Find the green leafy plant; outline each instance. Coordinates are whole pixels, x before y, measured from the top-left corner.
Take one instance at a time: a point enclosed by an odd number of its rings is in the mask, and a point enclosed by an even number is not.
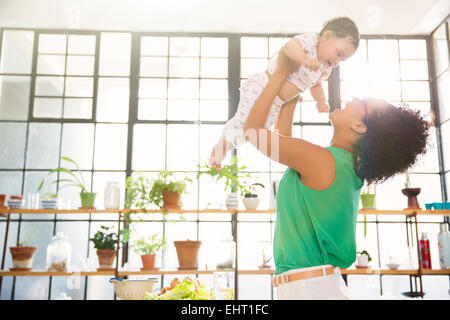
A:
[[[159,174],[153,181],[152,187],[149,193],[149,200],[153,203],[160,208],[164,210],[163,192],[166,190],[169,192],[176,192],[181,195],[186,190],[187,184],[192,182],[191,178],[185,177],[182,179],[176,179],[172,171],[163,170]]]
[[[19,241],[18,240],[17,246],[24,247],[33,246],[33,245],[38,237],[38,234],[36,230],[34,229],[28,233],[24,234]]]
[[[406,172],[406,180],[404,184],[404,188],[406,189],[410,188],[411,184],[410,177],[408,172]]]
[[[58,197],[59,196],[55,193],[46,193],[43,195],[43,199],[57,199]]]
[[[166,241],[164,237],[160,238],[159,237],[159,233],[155,233],[150,237],[148,238],[142,237],[133,242],[131,246],[136,254],[147,255],[155,254],[159,252],[166,244]]]
[[[249,186],[249,192],[245,194],[245,197],[248,198],[253,197],[257,197],[256,191],[256,187],[266,188],[265,187],[263,184],[259,183],[254,183]]]
[[[113,250],[115,249],[115,246],[117,242],[117,233],[113,232],[114,231],[109,232],[109,230],[113,228],[102,225],[98,231],[94,234],[94,237],[89,239],[89,240],[93,242],[96,249]]]
[[[361,255],[366,255],[368,256],[368,260],[369,262],[373,260],[372,259],[369,253],[365,250],[364,250],[360,252],[356,252]]]
[[[207,174],[217,181],[221,180],[225,180],[225,191],[229,190],[231,192],[239,192],[241,196],[245,196],[245,194],[251,193],[252,188],[248,184],[248,183],[242,179],[251,178],[251,173],[242,173],[247,167],[244,165],[240,167],[238,165],[238,160],[236,156],[233,156],[230,164],[224,165],[219,169],[216,168],[205,162],[201,165],[198,165],[199,171],[197,175],[197,179],[203,174]]]
[[[131,208],[144,210],[147,208],[149,208],[152,203],[150,196],[150,192],[152,187],[151,180],[144,176],[142,172],[138,172],[133,176],[129,176],[126,180],[126,191],[125,208]]]
[[[63,167],[59,167],[50,171],[47,175],[41,182],[38,188],[39,192],[46,183],[48,178],[54,173],[61,172],[69,174],[69,178],[65,179],[57,179],[52,182],[52,184],[62,182],[69,182],[59,189],[70,186],[74,186],[80,188],[80,193],[89,193],[86,187],[86,184],[83,175],[79,166],[75,161],[68,157],[62,156],[61,159],[67,162],[71,163],[76,167],[76,171],[77,175],[71,170],[67,168]]]

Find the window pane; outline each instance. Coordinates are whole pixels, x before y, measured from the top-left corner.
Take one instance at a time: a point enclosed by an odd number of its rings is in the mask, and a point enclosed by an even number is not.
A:
[[[371,79],[375,79],[380,81],[384,79],[396,80],[400,78],[399,69],[399,65],[398,60],[392,59],[392,57],[381,56],[381,59],[375,58],[369,61],[369,74]]]
[[[384,99],[390,101],[400,101],[401,98],[400,83],[399,81],[378,81],[374,82],[369,82],[369,96]],[[403,94],[403,99],[408,99]]]
[[[429,131],[430,132],[426,154],[418,156],[417,161],[413,168],[410,169],[411,172],[431,173],[435,173],[439,172],[439,166],[438,153],[435,127],[431,127]]]
[[[228,81],[226,80],[200,80],[200,98],[203,99],[228,99]]]
[[[200,52],[200,39],[192,37],[171,37],[169,46],[170,50],[170,55],[173,56],[191,56],[189,57],[199,56]]]
[[[94,63],[95,61],[94,56],[73,56],[69,55],[68,57],[67,55],[67,74],[70,75],[93,75],[94,73]]]
[[[430,100],[429,83],[425,81],[402,81],[402,96],[403,100],[410,101],[428,101]]]
[[[200,120],[205,121],[228,121],[228,100],[200,100]]]
[[[329,120],[328,113],[319,113],[317,110],[316,106],[316,102],[306,101],[305,101],[300,104],[297,104],[296,108],[301,108],[301,121],[304,122],[322,122],[327,123]],[[295,119],[296,122],[299,119]]]
[[[354,97],[360,97],[369,96],[369,86],[368,82],[360,81],[355,80],[357,81],[341,81],[341,99],[344,100],[349,101]]]
[[[62,98],[34,98],[33,116],[36,118],[61,118],[62,112]]]
[[[199,77],[199,58],[169,58],[169,76],[174,77]]]
[[[50,34],[40,34],[39,37],[39,47],[38,52],[41,53],[50,53],[65,54],[66,52],[66,42],[67,38],[66,35]]]
[[[99,75],[119,75],[128,76],[130,73],[130,63],[131,41],[131,35],[128,33],[101,33],[100,50],[100,56]]]
[[[69,35],[68,42],[68,53],[71,54],[90,54],[94,55],[95,53],[95,46],[96,36],[94,35]]]
[[[326,147],[330,145],[333,134],[333,130],[331,126],[303,126],[303,139],[304,139],[309,142],[316,144],[323,147]]]
[[[168,125],[167,142],[167,170],[197,170],[198,156],[198,125]],[[183,162],[179,160],[183,158]]]
[[[168,38],[166,37],[142,37],[141,40],[141,55],[163,56],[167,56],[168,54]]]
[[[401,79],[406,80],[427,80],[428,78],[428,71],[427,60],[401,60],[400,64],[401,74]]]
[[[28,120],[28,110],[30,90],[30,77],[12,76],[0,76],[0,119],[9,120]]]
[[[93,93],[93,78],[77,77],[67,77],[66,80],[65,92],[65,96],[78,97],[92,97]]]
[[[128,122],[129,90],[129,78],[100,78],[98,85],[97,119],[97,121],[124,122]]]
[[[291,38],[269,38],[269,55],[270,57],[280,50],[290,39]]]
[[[64,118],[87,119],[92,119],[92,99],[88,98],[64,98]]]
[[[199,144],[200,151],[200,163],[208,162],[211,152],[216,144],[219,140],[223,129],[223,125],[200,125],[200,146]],[[228,157],[231,155],[228,155],[227,159],[228,161]]]
[[[185,121],[194,120],[198,120],[199,116],[199,104],[198,100],[168,100],[168,112],[167,116],[168,120],[187,120]]]
[[[99,124],[96,129],[95,146],[95,156],[94,169],[99,170],[125,170],[126,166],[127,144],[127,125],[115,124],[114,125],[108,124]]]
[[[143,99],[139,99],[138,114],[138,119],[143,120],[166,120],[166,110],[167,100],[155,100]]]
[[[59,152],[60,124],[52,123],[29,123],[28,142],[26,164],[26,168],[33,169],[53,169],[58,166]]]
[[[268,56],[268,39],[264,37],[242,37],[241,40],[241,56],[244,57],[249,57],[256,58],[254,57],[267,58]]]
[[[353,80],[357,79],[368,80],[370,76],[369,73],[369,65],[367,61],[368,60],[356,59],[353,57],[347,61],[341,63],[339,68],[340,72],[340,78],[344,80]]]
[[[0,123],[0,168],[3,169],[14,169],[12,168],[23,169],[25,147],[26,129],[27,125],[24,123],[6,123]]]
[[[168,96],[169,98],[178,99],[198,99],[199,95],[199,81],[192,79],[169,79],[169,83]]]
[[[142,57],[141,59],[140,70],[140,75],[143,76],[162,77],[166,77],[167,75],[167,58],[163,57]]]
[[[446,38],[445,24],[442,24],[435,32],[433,35],[434,50],[436,65],[436,74],[439,75],[443,71],[449,66],[449,61],[448,42]]]
[[[49,77],[37,76],[36,79],[36,84],[35,93],[36,95],[49,96],[62,96],[63,94],[64,82],[64,78],[62,77]]]
[[[202,58],[201,61],[201,77],[210,78],[227,78],[228,76],[228,59],[212,58]]]
[[[37,67],[37,74],[46,74],[59,75],[63,75],[65,70],[65,56],[59,55],[40,55],[38,56]]]
[[[139,82],[139,98],[156,98],[163,99],[167,97],[167,80],[165,79],[140,79]]]
[[[5,30],[3,33],[2,48],[0,70],[3,73],[12,73],[29,74],[31,73],[34,32],[30,31],[19,31]]]
[[[442,148],[442,152],[444,160],[444,167],[445,171],[446,171],[450,170],[450,142],[449,144],[450,138],[450,121],[447,121],[441,125]]]
[[[237,156],[239,160],[239,166],[245,165],[247,167],[246,171],[268,171],[269,169],[270,160],[252,145],[247,142],[237,148]]]
[[[132,163],[133,170],[163,170],[165,167],[165,150],[166,126],[161,124],[136,124],[134,128],[133,155],[133,165]]]
[[[22,171],[5,171],[1,172],[0,170],[0,193],[9,195],[20,194],[22,193],[22,178],[23,174]]]
[[[205,37],[201,38],[201,56],[206,57],[228,57],[228,39],[226,38],[214,38]]]
[[[241,59],[241,78],[247,78],[251,75],[253,74],[262,72],[267,69],[267,59],[265,58],[263,59]]]
[[[399,44],[400,58],[403,59],[427,59],[426,45],[426,41],[424,40],[415,40],[417,39],[411,40],[401,39],[400,41],[399,39]]]
[[[61,149],[61,155],[68,157],[76,161],[82,170],[88,170],[92,169],[92,163],[94,135],[94,124],[87,124],[65,123],[63,127]],[[75,166],[66,162],[65,166],[70,169],[75,169]]]
[[[449,90],[450,86],[450,71],[447,71],[441,75],[437,80],[438,99],[439,103],[440,115],[440,120],[443,121],[447,120],[450,116],[450,94]]]

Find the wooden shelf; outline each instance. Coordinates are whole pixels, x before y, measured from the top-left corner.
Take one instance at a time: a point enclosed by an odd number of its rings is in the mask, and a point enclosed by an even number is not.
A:
[[[157,214],[162,214],[163,210],[140,210],[118,209],[117,210],[111,209],[0,209],[0,216],[5,216],[9,214],[109,214],[126,213]],[[409,209],[399,210],[386,210],[364,209],[360,209],[358,213],[364,215],[410,215],[415,212],[418,215],[435,216],[450,215],[450,210],[413,210]],[[231,214],[235,213],[246,214],[276,214],[276,209],[266,210],[235,210],[213,209],[200,209],[202,210],[194,209],[190,210],[186,209],[171,209],[167,211],[168,214],[209,214],[213,213],[222,214]]]
[[[0,272],[0,277],[9,276],[70,276],[74,275],[87,276],[115,276],[115,270],[107,271],[86,271],[78,272],[74,271],[70,272],[50,272],[45,270],[15,271],[4,270]],[[216,272],[228,272],[234,270],[196,270],[191,269],[187,270],[165,270],[143,271],[138,270],[134,271],[123,270],[118,272],[119,277],[135,275],[167,275],[200,274],[212,274]],[[384,269],[376,269],[368,268],[366,269],[341,269],[341,273],[344,275],[419,275],[419,270],[415,269],[400,269],[396,270]],[[275,271],[271,269],[253,270],[244,270],[237,270],[238,275],[272,275]],[[450,269],[422,269],[422,275],[450,275]]]

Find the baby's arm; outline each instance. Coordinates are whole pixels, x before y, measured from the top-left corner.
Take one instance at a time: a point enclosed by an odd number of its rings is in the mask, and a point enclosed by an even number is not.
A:
[[[312,58],[308,57],[304,51],[303,47],[299,40],[293,38],[284,45],[282,49],[287,56],[294,61],[303,66],[307,67],[313,71],[316,71],[322,66],[319,60]]]
[[[319,112],[329,112],[330,107],[327,105],[323,87],[322,86],[320,82],[319,81],[316,85],[310,88],[310,92],[315,101],[317,102],[316,106]]]

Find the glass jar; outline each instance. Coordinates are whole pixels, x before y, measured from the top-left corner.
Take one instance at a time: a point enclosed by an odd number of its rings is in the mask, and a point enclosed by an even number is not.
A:
[[[226,269],[233,269],[234,265],[235,249],[235,242],[231,239],[222,239],[218,245],[216,252],[216,268],[221,270]]]
[[[47,261],[46,259],[47,270],[52,272],[59,271],[67,271],[70,265],[71,251],[71,245],[66,236],[61,232],[59,232],[52,238],[52,242],[48,245],[47,250]]]
[[[120,187],[119,187],[117,182],[108,182],[105,188],[104,193],[104,208],[107,209],[119,209],[120,205]]]

